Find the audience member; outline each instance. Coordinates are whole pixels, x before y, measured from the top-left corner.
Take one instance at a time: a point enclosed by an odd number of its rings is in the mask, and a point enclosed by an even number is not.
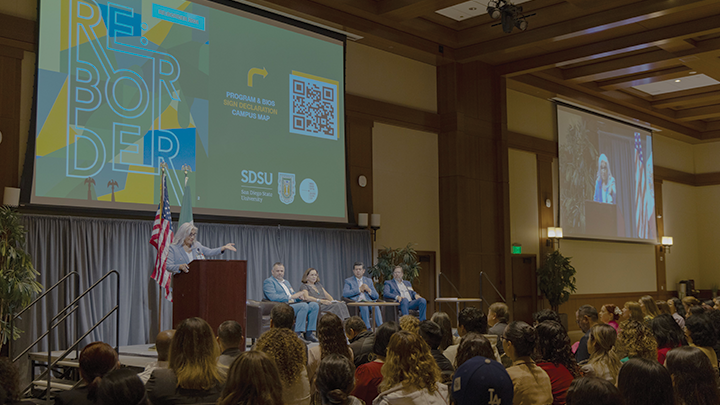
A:
[[[715,329],[717,339],[716,343],[713,348],[720,361],[720,310],[712,310],[708,315],[710,321]]]
[[[665,359],[668,351],[681,346],[685,344],[685,336],[683,331],[671,315],[667,314],[661,314],[651,321],[650,326],[657,343],[658,351],[657,360],[661,365],[665,363]]]
[[[531,404],[544,405],[553,403],[552,387],[550,379],[545,371],[536,365],[531,356],[535,349],[537,338],[534,328],[524,322],[516,321],[509,324],[504,333],[502,340],[505,352],[512,361],[512,366],[507,371],[513,382],[514,389],[513,404],[517,405],[524,404]]]
[[[283,405],[282,395],[283,389],[279,372],[275,363],[269,356],[259,350],[252,350],[240,354],[231,365],[229,370],[226,384],[219,401],[217,405]]]
[[[218,358],[217,362],[218,368],[223,379],[226,377],[230,366],[243,350],[245,343],[242,326],[237,322],[233,320],[226,320],[218,327],[217,334],[217,341],[220,348],[221,354]]]
[[[481,334],[474,332],[468,332],[461,340],[457,350],[457,353],[454,364],[455,368],[459,368],[463,363],[474,357],[479,356],[490,358],[494,358],[494,353],[490,342]]]
[[[628,320],[620,324],[620,332],[618,335],[618,348],[617,352],[624,356],[620,362],[624,362],[631,358],[641,357],[650,360],[657,360],[657,343],[651,330],[643,321]]]
[[[713,371],[713,367],[708,358],[702,351],[695,347],[687,346],[668,351],[666,362],[666,366],[672,377],[676,401],[677,405],[715,405],[720,404],[720,394],[717,383],[717,374]]]
[[[707,300],[703,302],[702,303],[701,305],[706,312],[707,313],[714,310],[714,308],[715,302],[712,300]]]
[[[344,330],[354,357],[354,364],[357,367],[370,361],[369,356],[372,352],[372,348],[374,343],[374,335],[372,331],[367,330],[363,321],[359,316],[354,316],[349,318],[345,321]]]
[[[614,384],[617,380],[617,376],[621,363],[613,349],[618,336],[616,331],[611,326],[602,324],[594,325],[590,330],[590,334],[587,345],[590,357],[586,364],[582,366],[581,371],[586,376],[603,378]]]
[[[453,335],[452,326],[451,320],[447,313],[443,312],[436,312],[432,315],[431,320],[436,323],[441,327],[442,333],[442,338],[439,350],[443,351],[453,344],[459,344],[460,338]]]
[[[638,302],[630,301],[631,302],[626,302],[623,308],[623,312],[620,318],[621,323],[628,320],[632,320],[640,322],[644,322],[644,316],[641,308]],[[619,328],[622,329],[622,326]]]
[[[452,390],[452,399],[456,405],[497,405],[513,403],[513,383],[505,368],[499,363],[486,357],[476,356],[464,362],[458,369],[453,377]]]
[[[432,356],[441,371],[442,382],[449,382],[455,369],[452,364],[443,354],[438,348],[442,339],[442,332],[439,325],[432,321],[426,320],[421,322],[420,321],[419,333],[420,335],[428,345]]]
[[[332,353],[324,357],[320,363],[317,372],[314,385],[320,399],[321,405],[362,405],[363,403],[355,397],[350,395],[354,387],[354,376],[355,368],[351,360],[343,355]]]
[[[678,297],[674,297],[666,301],[670,309],[670,313],[681,328],[684,328],[685,324],[685,308],[682,304],[682,302]]]
[[[537,353],[537,366],[543,369],[547,374],[550,379],[554,405],[560,405],[566,403],[566,394],[570,385],[575,378],[580,376],[580,372],[571,349],[571,342],[567,333],[561,325],[554,321],[544,321],[535,328],[538,336]]]
[[[98,403],[104,405],[150,405],[145,389],[144,385],[137,373],[128,368],[121,368],[108,372],[102,379],[98,387]]]
[[[706,313],[706,310],[700,305],[695,305],[697,306],[693,306],[689,307],[689,312],[687,315],[686,319],[687,319],[692,316],[697,315],[701,315]]]
[[[483,335],[490,343],[493,348],[494,356],[495,360],[500,362],[500,356],[497,347],[497,336],[488,334],[487,318],[480,308],[473,307],[466,307],[458,314],[458,333],[462,338],[469,332],[475,332]],[[443,353],[454,365],[458,348],[457,344],[448,347]]]
[[[711,323],[710,318],[705,314],[700,315],[693,315],[686,320],[685,334],[687,341],[690,345],[699,349],[708,357],[711,362],[713,369],[718,370],[718,358],[716,353],[713,349],[717,342],[717,337],[715,329]]]
[[[625,405],[625,401],[617,387],[604,379],[593,377],[582,377],[573,381],[568,391],[567,398],[567,405]]]
[[[274,361],[278,369],[282,386],[282,400],[287,405],[309,405],[311,396],[307,367],[306,347],[302,340],[287,328],[271,328],[258,339],[254,349],[264,352]]]
[[[383,381],[380,385],[381,394],[373,401],[373,405],[412,404],[435,404],[448,403],[448,387],[440,382],[441,372],[431,354],[428,346],[420,336],[408,331],[402,330],[392,335],[388,344],[386,361],[382,368]]]
[[[701,303],[696,297],[692,296],[687,296],[682,299],[682,304],[685,310],[686,316],[685,314],[686,318],[690,315],[690,308],[694,306],[700,306]]]
[[[643,319],[647,322],[651,321],[655,317],[660,314],[660,312],[657,307],[653,298],[649,295],[642,296],[639,301],[639,304],[643,313]]]
[[[641,358],[636,358],[628,361],[621,368],[618,375],[617,387],[623,396],[627,405],[675,405],[674,395],[671,376],[668,370],[658,362]]]
[[[619,326],[617,321],[620,319],[620,315],[622,315],[622,310],[613,304],[606,304],[601,307],[599,314],[599,319],[601,323],[607,324],[613,327],[617,332]]]
[[[400,303],[400,310],[402,315],[408,315],[410,310],[419,310],[419,320],[422,321],[426,320],[426,308],[427,304],[426,300],[413,290],[412,284],[408,281],[404,279],[404,269],[400,266],[396,266],[393,270],[393,278],[384,282],[383,293],[383,297],[388,300],[393,300]]]
[[[97,388],[103,377],[105,375],[119,366],[118,356],[116,351],[109,344],[102,342],[93,342],[84,347],[79,356],[79,370],[80,376],[85,385],[71,390],[58,393],[55,399],[55,405],[77,405],[94,404],[97,399]]]
[[[399,322],[399,326],[401,330],[409,331],[418,334],[419,332],[420,323],[419,319],[411,315],[405,315],[400,317]]]
[[[326,356],[333,353],[345,356],[351,361],[353,361],[353,353],[348,345],[346,337],[344,333],[341,319],[333,313],[326,313],[320,319],[318,326],[318,335],[319,345],[312,347],[308,353],[308,374],[311,382],[322,359]]]
[[[503,335],[504,331],[509,321],[509,308],[504,302],[496,302],[489,306],[487,320],[489,328],[488,333],[497,336],[498,338]],[[496,345],[498,352],[501,356],[504,352],[502,345],[499,341]]]
[[[385,362],[387,347],[393,334],[399,330],[397,325],[393,320],[385,323],[376,330],[374,339],[373,352],[374,360],[358,367],[355,373],[355,380],[356,386],[351,394],[368,404],[372,404],[374,400],[379,394],[379,386],[383,379],[381,369]]]
[[[310,268],[305,271],[301,280],[302,284],[299,289],[301,291],[307,290],[310,301],[318,302],[320,309],[320,313],[330,312],[336,314],[342,321],[350,317],[346,302],[336,301],[324,288],[320,282],[319,274],[317,270],[313,268]]]
[[[144,371],[138,374],[139,377],[144,384],[146,384],[152,373],[155,369],[167,369],[171,342],[175,332],[174,328],[169,330],[166,330],[159,333],[156,338],[155,346],[157,354],[157,361],[152,362],[145,367]]]
[[[146,385],[148,397],[153,405],[166,405],[217,402],[222,388],[222,379],[217,366],[217,359],[220,353],[212,330],[209,324],[201,318],[196,317],[186,319],[179,324],[171,342],[168,369],[155,369]]]
[[[590,334],[590,329],[598,323],[598,312],[592,305],[582,305],[576,312],[576,322],[584,334],[579,343],[578,349],[575,354],[576,361],[581,364],[585,362],[589,359],[590,355],[587,344]]]
[[[670,308],[667,302],[663,300],[656,300],[655,303],[661,315],[662,314],[667,314],[672,315]]]
[[[317,319],[319,312],[319,306],[317,302],[306,302],[309,298],[307,291],[301,291],[295,292],[289,282],[284,279],[285,272],[285,268],[282,263],[278,262],[273,265],[271,272],[273,274],[263,282],[263,290],[264,298],[270,301],[286,303],[292,307],[295,315],[295,331],[300,337],[309,342],[317,342],[314,333],[316,329]]]
[[[713,307],[716,310],[720,310],[720,297],[713,298],[715,303]]]
[[[295,321],[295,313],[293,309],[289,304],[285,303],[276,304],[271,310],[270,328],[280,328],[293,329],[293,325]]]
[[[34,403],[30,401],[21,401],[21,390],[18,370],[10,359],[6,357],[0,357],[0,404],[17,405],[31,405]]]
[[[355,262],[353,268],[353,274],[355,275],[344,280],[343,297],[358,302],[372,302],[378,299],[379,295],[374,286],[373,281],[369,278],[364,276],[365,272],[364,264],[361,262]],[[367,329],[371,329],[370,316],[369,317],[370,307],[366,306],[360,306],[359,311]],[[383,322],[380,307],[376,306],[374,311],[375,315],[375,320],[376,326],[380,326]]]
[[[540,323],[550,320],[550,321],[554,321],[562,325],[562,322],[558,313],[550,309],[544,308],[537,312],[533,313],[534,326],[536,326]]]

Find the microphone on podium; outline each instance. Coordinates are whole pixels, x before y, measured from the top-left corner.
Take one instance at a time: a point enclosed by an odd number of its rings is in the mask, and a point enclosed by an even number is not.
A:
[[[444,277],[447,281],[453,288],[454,289],[458,296],[458,298],[461,298],[461,295],[456,287],[452,282],[444,273],[440,272],[439,274]]]
[[[197,252],[196,259],[201,260],[205,260],[206,258],[203,253],[202,253],[200,248],[197,248]]]

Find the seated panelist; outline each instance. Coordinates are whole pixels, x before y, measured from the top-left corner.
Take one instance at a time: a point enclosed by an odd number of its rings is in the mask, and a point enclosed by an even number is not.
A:
[[[295,332],[302,338],[304,333],[304,340],[311,342],[318,342],[314,335],[316,328],[319,306],[317,300],[310,298],[306,291],[295,292],[289,282],[284,279],[285,268],[282,263],[278,262],[273,265],[272,272],[272,276],[263,281],[263,291],[265,299],[270,301],[287,303],[293,308],[295,315]],[[304,300],[310,300],[315,302],[307,302]]]
[[[394,300],[400,303],[400,308],[402,315],[408,315],[410,309],[419,310],[419,320],[422,321],[426,320],[426,300],[413,290],[411,283],[407,280],[403,280],[404,272],[401,266],[396,266],[393,271],[393,279],[385,281],[383,289],[383,295],[385,299]]]
[[[169,247],[167,263],[167,269],[172,273],[188,272],[190,262],[199,258],[202,259],[206,256],[216,256],[224,253],[226,250],[237,251],[233,243],[229,243],[221,247],[212,249],[206,247],[196,240],[196,237],[198,228],[194,226],[190,221],[182,224],[174,235],[173,242]]]
[[[362,262],[355,262],[353,269],[354,276],[346,279],[344,283],[343,292],[343,297],[350,299],[357,302],[374,302],[380,297],[373,285],[372,279],[364,277],[365,269]],[[361,317],[369,330],[371,326],[369,315],[369,306],[359,306]],[[380,326],[383,322],[380,307],[376,305],[375,310],[375,316],[376,326]]]

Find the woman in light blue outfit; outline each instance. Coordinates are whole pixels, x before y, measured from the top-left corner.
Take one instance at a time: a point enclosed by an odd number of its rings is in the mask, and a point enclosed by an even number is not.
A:
[[[594,201],[611,204],[616,204],[616,184],[611,172],[608,158],[605,154],[601,154],[598,160],[598,169],[595,190],[594,197]]]
[[[198,228],[191,223],[185,223],[180,226],[178,230],[174,235],[173,243],[169,247],[167,266],[168,271],[173,273],[188,272],[190,262],[197,259],[203,259],[207,256],[216,256],[222,254],[226,250],[237,251],[233,243],[229,243],[221,247],[212,249],[206,247],[196,241],[196,237]]]

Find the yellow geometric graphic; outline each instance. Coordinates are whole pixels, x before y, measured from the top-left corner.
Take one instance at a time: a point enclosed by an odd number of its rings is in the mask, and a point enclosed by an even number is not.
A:
[[[151,204],[158,201],[153,201],[154,197],[154,193],[148,193],[147,190],[153,190],[156,176],[150,174],[128,173],[124,190],[115,190],[115,202]],[[97,197],[101,201],[111,201],[111,193]],[[141,171],[147,169],[139,166],[129,166],[129,170]]]
[[[68,125],[67,118],[67,91],[68,83],[67,79],[63,85],[37,138],[36,149],[37,156],[45,156],[67,146],[66,129]],[[73,135],[70,139],[76,139]]]

